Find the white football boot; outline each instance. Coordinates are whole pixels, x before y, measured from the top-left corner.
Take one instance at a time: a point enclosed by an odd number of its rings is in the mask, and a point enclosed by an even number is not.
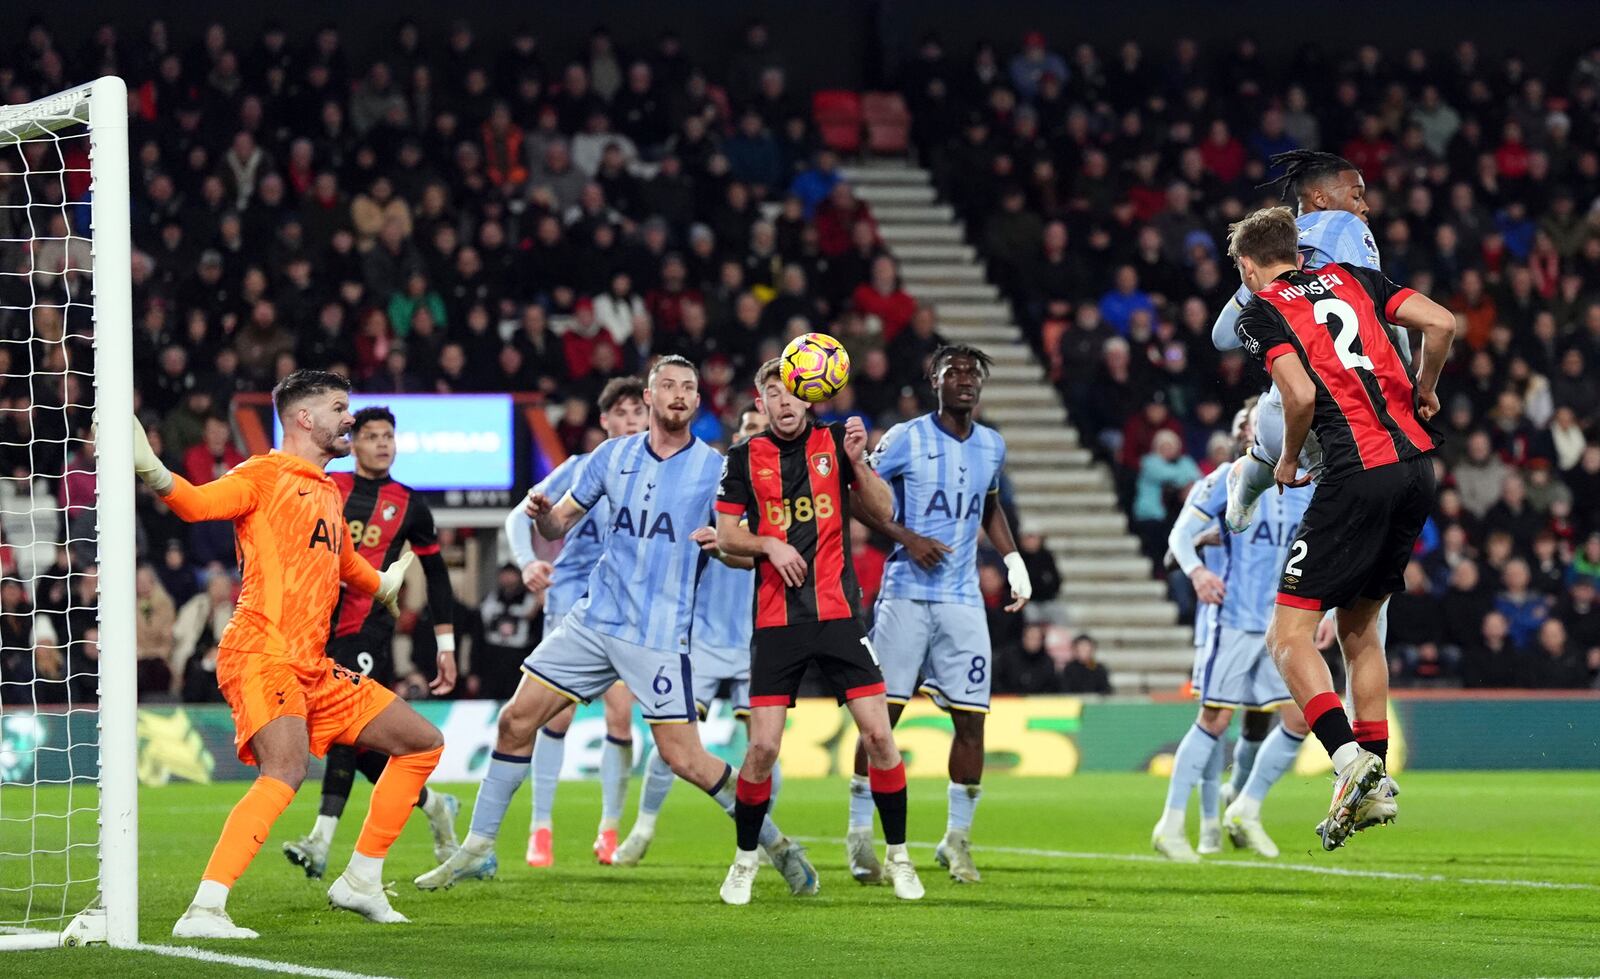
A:
[[[1165,833],[1162,825],[1158,824],[1152,833],[1151,843],[1156,852],[1170,860],[1181,863],[1200,863],[1200,857],[1189,842],[1186,836],[1181,833],[1174,835]]]
[[[925,890],[908,855],[902,851],[890,857],[886,862],[886,872],[893,886],[895,896],[902,900],[914,901],[923,898]]]
[[[440,863],[446,862],[458,847],[455,822],[460,806],[459,800],[453,795],[429,789],[429,799],[421,809],[427,818],[433,841],[433,851],[435,860]]]
[[[643,831],[636,825],[617,847],[612,858],[612,866],[632,867],[638,865],[646,854],[653,840],[653,833]]]
[[[808,859],[806,848],[785,837],[781,837],[772,846],[764,849],[773,866],[783,875],[793,896],[807,896],[817,894],[820,888],[820,881],[815,869]]]
[[[421,890],[433,890],[451,887],[462,880],[488,880],[495,876],[498,866],[497,856],[492,849],[486,851],[473,851],[463,844],[448,859],[435,868],[415,878],[414,883]]]
[[[1383,762],[1378,756],[1362,749],[1346,770],[1336,778],[1327,817],[1315,827],[1325,850],[1332,851],[1342,845],[1355,830],[1363,804],[1380,786],[1385,776]]]
[[[977,869],[972,857],[969,835],[965,830],[949,829],[935,850],[935,859],[938,864],[948,870],[953,880],[962,883],[975,883],[981,881],[981,875]]]
[[[354,878],[346,871],[330,886],[327,897],[331,907],[355,912],[377,924],[408,924],[410,920],[390,905],[386,888],[381,882],[366,882]]]
[[[1279,856],[1280,850],[1265,829],[1258,815],[1246,815],[1242,806],[1236,804],[1230,806],[1225,815],[1223,824],[1234,846],[1239,849],[1252,850],[1264,858],[1275,858]]]
[[[847,854],[850,873],[861,884],[881,884],[884,879],[884,869],[876,853],[872,829],[863,830],[850,830],[847,835]]]
[[[747,856],[741,854],[736,857],[720,889],[721,900],[726,904],[737,906],[748,905],[751,900],[754,881],[760,865],[753,855]]]
[[[260,936],[256,931],[235,925],[223,907],[211,908],[192,904],[173,926],[172,937],[182,939],[255,939]]]
[[[284,843],[282,849],[287,859],[293,864],[302,868],[307,878],[320,880],[324,874],[330,848],[330,842],[313,835],[309,835],[298,840]]]

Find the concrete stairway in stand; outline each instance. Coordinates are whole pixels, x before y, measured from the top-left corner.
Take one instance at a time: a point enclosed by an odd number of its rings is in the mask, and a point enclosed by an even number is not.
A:
[[[986,277],[980,259],[949,205],[939,202],[927,171],[903,161],[874,161],[845,169],[845,175],[878,218],[882,237],[899,262],[906,288],[917,300],[937,306],[940,333],[948,339],[980,345],[996,362],[983,396],[982,419],[1002,430],[1008,444],[1008,470],[1024,529],[1044,534],[1058,562],[1063,582],[1060,598],[1045,610],[1055,622],[1096,636],[1117,693],[1176,690],[1189,675],[1192,656],[1189,629],[1177,625],[1177,612],[1161,582],[1154,580],[1115,497],[1109,471],[1085,449],[1043,367],[1012,320],[1010,307]]]

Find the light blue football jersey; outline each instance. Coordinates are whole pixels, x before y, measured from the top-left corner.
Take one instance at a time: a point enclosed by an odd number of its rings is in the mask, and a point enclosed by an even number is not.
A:
[[[1356,215],[1343,211],[1323,211],[1300,215],[1295,222],[1300,229],[1299,247],[1304,267],[1317,267],[1336,262],[1340,262],[1381,271],[1379,251],[1369,226]]]
[[[692,621],[701,550],[688,534],[707,523],[719,485],[724,457],[698,438],[665,460],[653,454],[647,432],[605,442],[591,454],[568,493],[578,505],[592,511],[603,500],[609,502],[610,520],[598,560],[590,574],[587,592],[569,613],[591,630],[643,647],[687,653]]]
[[[1222,549],[1225,553],[1226,571],[1221,573],[1225,584],[1225,597],[1219,613],[1221,626],[1246,632],[1264,633],[1272,616],[1288,551],[1316,488],[1309,486],[1284,489],[1282,494],[1271,488],[1261,496],[1254,519],[1243,534],[1230,534],[1222,524]],[[1226,478],[1212,487],[1200,506],[1202,511],[1221,515],[1227,506]]]
[[[569,612],[588,588],[589,576],[600,556],[610,519],[610,502],[602,497],[566,535],[561,550],[553,563],[553,582],[545,597],[545,614],[558,617]],[[536,485],[535,489],[557,502],[572,488],[591,456],[586,453],[571,456]]]
[[[978,541],[988,494],[998,492],[1005,455],[1004,441],[996,430],[974,422],[967,439],[959,439],[940,425],[936,412],[893,426],[882,439],[870,459],[874,470],[893,490],[896,521],[918,534],[943,542],[953,549],[932,572],[921,569],[898,544],[887,561],[879,597],[982,606],[976,563]]]
[[[1304,268],[1311,268],[1338,262],[1381,271],[1379,252],[1374,238],[1367,224],[1353,214],[1345,211],[1320,211],[1302,214],[1295,220],[1300,229],[1299,250]],[[1242,344],[1230,328],[1227,332],[1213,332],[1214,346],[1223,350],[1240,348]],[[1234,295],[1234,302],[1241,310],[1254,296],[1242,283]]]
[[[754,593],[756,577],[754,570],[732,568],[715,559],[708,559],[701,574],[695,602],[692,643],[695,648],[748,654],[751,648],[754,624]]]
[[[1192,509],[1220,525],[1220,518],[1226,508],[1226,479],[1233,462],[1226,462],[1202,479],[1192,484],[1184,504],[1185,510]],[[1197,647],[1211,644],[1216,629],[1220,606],[1197,601],[1195,611],[1194,642]],[[1226,549],[1218,543],[1199,550],[1203,566],[1220,578],[1226,578],[1228,561]],[[1211,502],[1219,486],[1221,503],[1213,507]]]

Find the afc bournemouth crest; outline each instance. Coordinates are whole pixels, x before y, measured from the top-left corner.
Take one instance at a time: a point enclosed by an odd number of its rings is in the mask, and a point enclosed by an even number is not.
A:
[[[385,522],[394,520],[398,510],[394,504],[388,503],[383,508],[381,512],[381,517]]]
[[[832,473],[834,468],[833,459],[831,453],[818,453],[811,456],[811,461],[815,470],[820,476],[827,477]]]

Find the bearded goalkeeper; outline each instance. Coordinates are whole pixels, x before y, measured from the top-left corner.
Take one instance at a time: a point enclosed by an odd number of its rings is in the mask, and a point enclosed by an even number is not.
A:
[[[133,427],[136,474],[185,521],[233,520],[245,577],[239,602],[219,641],[218,684],[233,713],[239,760],[259,768],[259,776],[229,815],[190,907],[173,927],[174,938],[239,939],[259,937],[255,931],[234,925],[225,908],[230,889],[248,866],[306,775],[308,751],[321,757],[336,743],[391,756],[372,794],[369,810],[349,865],[328,891],[329,903],[382,924],[408,921],[390,906],[382,881],[383,861],[443,751],[442,734],[391,691],[327,658],[328,623],[343,584],[395,610],[400,585],[413,556],[408,552],[381,574],[358,552],[343,518],[343,498],[324,466],[351,452],[348,380],[338,374],[302,369],[283,379],[273,391],[273,402],[284,431],[282,449],[253,457],[212,483],[197,487],[167,470],[152,450],[140,424]]]

